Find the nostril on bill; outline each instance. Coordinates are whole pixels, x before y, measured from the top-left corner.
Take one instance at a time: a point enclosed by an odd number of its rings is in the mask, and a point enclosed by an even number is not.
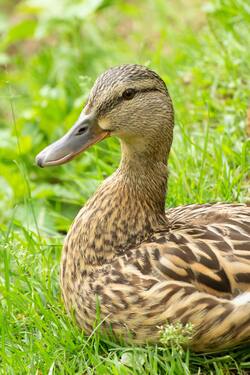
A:
[[[88,128],[88,126],[83,126],[77,131],[76,135],[81,135],[86,132],[86,131]]]

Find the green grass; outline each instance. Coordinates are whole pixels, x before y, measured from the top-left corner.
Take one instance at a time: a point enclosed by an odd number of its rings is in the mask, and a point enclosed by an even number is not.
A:
[[[61,249],[64,235],[76,213],[104,178],[114,171],[119,161],[119,143],[114,139],[104,141],[69,164],[55,169],[40,170],[34,164],[34,157],[45,145],[54,140],[73,124],[83,106],[93,81],[99,73],[110,66],[128,62],[146,64],[156,70],[165,79],[174,102],[176,113],[175,138],[169,163],[170,175],[167,205],[172,206],[193,202],[230,201],[243,201],[249,199],[249,155],[250,143],[247,139],[246,125],[250,61],[250,10],[247,0],[214,0],[207,2],[196,0],[185,1],[149,0],[135,2],[112,0],[78,2],[27,0],[13,3],[3,0],[0,6],[0,90],[0,211],[0,374],[221,374],[248,374],[250,370],[249,348],[244,347],[215,354],[198,355],[189,351],[181,353],[174,348],[155,347],[133,348],[102,339],[97,331],[87,339],[66,315],[60,295],[58,276]]]

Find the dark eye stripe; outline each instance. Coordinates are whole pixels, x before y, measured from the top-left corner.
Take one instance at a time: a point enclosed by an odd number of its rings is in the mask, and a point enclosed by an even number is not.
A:
[[[99,108],[99,115],[104,115],[106,114],[117,106],[117,105],[126,100],[126,99],[123,98],[123,96],[118,96],[120,97],[117,97],[110,99],[102,104]],[[149,92],[156,91],[162,91],[156,88],[146,88],[144,89],[136,90],[135,96],[139,93]]]
[[[157,91],[161,91],[159,89],[155,88],[147,88],[143,89],[137,91],[139,92],[146,92]]]

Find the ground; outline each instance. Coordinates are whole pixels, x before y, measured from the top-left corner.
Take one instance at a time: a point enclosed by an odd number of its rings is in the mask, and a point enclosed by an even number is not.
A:
[[[55,169],[39,170],[34,163],[35,155],[46,145],[57,138],[73,124],[86,100],[88,91],[97,75],[108,67],[122,63],[141,63],[155,69],[164,79],[172,96],[176,112],[175,138],[169,162],[170,177],[166,204],[170,207],[182,204],[221,201],[240,202],[249,200],[249,129],[248,88],[250,53],[248,46],[250,41],[250,11],[248,2],[243,0],[213,0],[209,2],[194,0],[169,0],[143,1],[101,0],[80,2],[28,0],[10,2],[2,0],[0,16],[0,89],[0,207],[1,211],[0,228],[0,374],[124,374],[250,374],[250,353],[246,347],[214,354],[199,355],[188,351],[181,352],[175,347],[129,347],[102,339],[97,331],[88,339],[66,315],[61,298],[58,279],[60,255],[63,239],[75,214],[105,177],[114,171],[119,161],[119,143],[114,139],[106,140],[69,164]]]

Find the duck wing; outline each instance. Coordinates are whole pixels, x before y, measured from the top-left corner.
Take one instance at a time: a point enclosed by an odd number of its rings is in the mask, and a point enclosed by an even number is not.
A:
[[[98,298],[101,313],[102,327],[107,331],[112,327],[113,333],[135,343],[159,342],[161,335],[161,327],[179,322],[184,325],[191,322],[194,330],[194,334],[189,344],[195,351],[217,350],[250,341],[250,262],[249,258],[250,248],[249,228],[250,224],[250,209],[243,205],[208,205],[202,206],[194,205],[168,211],[171,226],[169,231],[156,233],[148,240],[117,258],[113,263],[99,269],[90,276],[79,292],[84,302],[84,319],[76,306],[76,319],[87,331],[91,331],[91,322],[95,316],[94,307]],[[221,214],[215,222],[216,213],[221,210]],[[226,209],[227,215],[223,212],[224,221],[222,218],[222,209]],[[202,213],[208,217],[205,223]]]
[[[199,290],[215,295],[231,298],[243,292],[250,290],[250,207],[245,205],[214,204],[216,205],[193,205],[181,207],[171,210],[168,214],[170,225],[170,231],[156,233],[151,237],[150,242],[141,244],[138,248],[135,263],[142,264],[152,265],[153,272],[158,274],[157,277],[193,283]]]

